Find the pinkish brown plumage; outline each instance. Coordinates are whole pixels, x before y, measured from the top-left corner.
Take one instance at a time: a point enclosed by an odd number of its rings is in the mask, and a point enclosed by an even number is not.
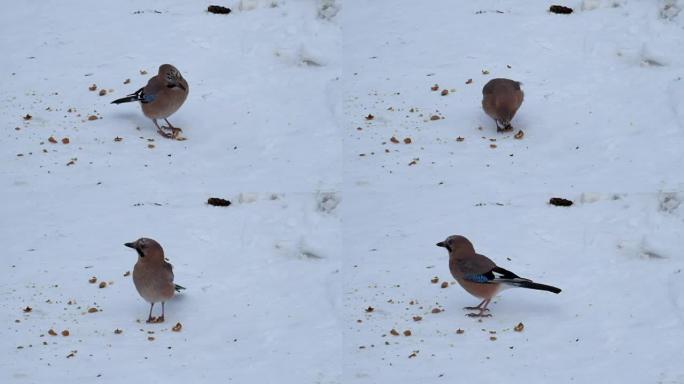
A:
[[[487,115],[494,119],[497,126],[497,131],[509,130],[513,128],[510,123],[523,102],[524,94],[520,87],[521,83],[513,80],[502,78],[497,78],[489,81],[483,88],[483,95],[482,106]]]
[[[112,101],[112,103],[117,104],[135,101],[140,102],[144,115],[151,119],[157,128],[159,133],[165,137],[177,139],[182,130],[171,125],[167,118],[177,111],[187,98],[189,91],[189,86],[187,82],[180,73],[173,65],[168,64],[164,64],[159,67],[158,74],[150,79],[145,87],[141,88],[136,92],[125,97]],[[169,126],[159,126],[156,119],[164,119]],[[171,131],[171,133],[164,132],[165,129]]]
[[[135,249],[138,254],[138,259],[134,267],[132,275],[134,284],[141,297],[151,304],[150,311],[147,322],[164,322],[164,308],[165,302],[171,299],[174,295],[176,290],[185,289],[178,285],[174,284],[173,266],[165,260],[163,249],[159,243],[152,239],[146,238],[140,238],[134,242],[126,243],[125,246]],[[152,310],[155,303],[162,302],[162,315],[156,319],[152,317]]]
[[[467,316],[476,317],[483,317],[491,315],[484,314],[490,301],[497,293],[506,288],[517,287],[560,293],[560,289],[552,286],[536,283],[528,279],[522,278],[509,271],[497,266],[492,260],[481,254],[477,254],[471,242],[463,236],[453,235],[435,245],[448,249],[449,255],[449,266],[451,274],[468,293],[483,300],[478,306],[463,308],[470,310],[478,310],[478,313],[471,313]]]

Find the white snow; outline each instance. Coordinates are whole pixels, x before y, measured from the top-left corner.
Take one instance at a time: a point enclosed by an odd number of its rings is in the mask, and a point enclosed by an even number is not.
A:
[[[230,0],[231,15],[210,15],[207,2],[162,1],[62,2],[7,2],[1,14],[0,127],[0,242],[5,245],[0,268],[0,383],[88,382],[383,383],[495,382],[563,383],[606,382],[684,382],[684,289],[681,235],[684,228],[684,80],[683,1],[572,1],[573,15],[549,14],[551,2],[489,1]],[[563,288],[561,295],[520,289],[504,291],[490,306],[493,317],[474,321],[460,308],[478,303],[452,281],[445,250],[434,245],[452,233],[466,235],[480,252],[521,276]],[[148,305],[138,296],[129,275],[137,256],[122,244],[142,236],[158,239],[175,268],[176,281],[188,289],[167,304],[165,324],[145,324]],[[189,99],[169,120],[184,130],[185,141],[164,140],[134,104],[110,105],[110,101],[139,89],[163,62],[176,65],[190,85]],[[482,85],[495,76],[522,81],[526,99],[512,123],[525,137],[499,132],[480,107]],[[229,208],[206,205],[209,196],[232,200]],[[574,200],[571,208],[548,205],[551,196]]]

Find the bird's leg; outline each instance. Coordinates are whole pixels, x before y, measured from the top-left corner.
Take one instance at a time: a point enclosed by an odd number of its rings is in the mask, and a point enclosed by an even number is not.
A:
[[[151,305],[147,321],[145,322],[150,323],[154,322],[154,320],[152,316],[152,308],[153,310],[154,303],[151,303]]]
[[[152,119],[154,123],[158,130],[158,133],[163,136],[167,138],[173,138],[173,135],[165,132],[162,129],[158,124],[156,120],[157,119]]]
[[[161,316],[156,319],[156,322],[159,323],[164,322],[164,310],[165,302],[162,302],[162,312]]]
[[[490,314],[486,314],[483,312],[488,311],[487,306],[491,300],[492,299],[485,299],[480,305],[484,304],[485,305],[479,308],[479,312],[480,313],[471,313],[467,314],[467,316],[472,317],[489,317],[493,316]],[[478,309],[478,308],[474,308],[477,309]]]
[[[482,309],[483,304],[488,300],[486,299],[484,300],[477,305],[479,306],[471,307],[465,307],[462,309],[467,310],[478,310]],[[489,309],[484,309],[487,310]]]
[[[165,117],[164,119],[168,125],[168,127],[162,127],[165,129],[169,129],[173,132],[172,133],[173,138],[176,138],[182,131],[182,129],[174,127],[172,125]]]

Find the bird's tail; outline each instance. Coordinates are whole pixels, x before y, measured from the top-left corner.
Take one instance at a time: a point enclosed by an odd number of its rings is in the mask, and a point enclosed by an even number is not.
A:
[[[185,290],[186,288],[180,285],[176,284],[174,284],[174,287],[176,292],[180,292],[181,290]]]
[[[140,89],[134,93],[122,98],[118,99],[115,100],[110,103],[114,104],[119,104],[129,102],[138,101],[142,101],[142,92],[143,88]]]
[[[519,287],[552,292],[557,294],[561,292],[561,289],[553,286],[542,284],[537,283],[527,280],[520,279],[522,280],[510,282],[513,285]]]
[[[113,104],[118,104],[135,101],[138,101],[138,97],[135,95],[130,95],[119,99],[117,99],[111,102]]]

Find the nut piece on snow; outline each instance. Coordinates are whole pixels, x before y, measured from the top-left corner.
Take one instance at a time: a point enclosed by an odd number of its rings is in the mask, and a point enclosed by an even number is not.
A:
[[[92,277],[88,280],[89,282],[89,283],[93,284],[97,282],[97,278],[96,277]]]
[[[403,332],[404,336],[411,336],[411,334],[412,334],[410,330],[406,330]]]
[[[107,90],[105,89],[101,89],[99,93],[99,96],[105,96],[107,94]]]
[[[372,120],[374,119],[374,115],[370,114],[369,114],[364,118],[367,120]]]
[[[107,284],[105,281],[102,281],[101,283],[100,281],[99,288],[104,288],[108,285]]]
[[[89,121],[93,121],[98,119],[97,116],[93,115],[89,115],[88,118]]]
[[[49,329],[48,334],[51,336],[57,336],[57,334],[53,329]]]
[[[64,144],[68,144],[70,143],[70,139],[66,137],[62,138],[61,142]]]
[[[569,206],[573,205],[573,202],[570,200],[562,198],[556,197],[554,197],[549,200],[549,204],[556,206]]]
[[[62,336],[66,337],[70,335],[70,332],[67,330],[63,330],[61,333]]]
[[[140,75],[146,75],[148,72],[145,70],[141,70],[139,71]]]
[[[459,329],[456,330],[456,334],[463,334],[465,331],[464,330],[459,328]]]
[[[32,116],[29,114],[25,114],[27,115],[23,116],[23,119],[27,121],[32,119]]]
[[[456,138],[456,141],[459,142],[463,142],[465,139],[462,137],[460,136]]]
[[[420,316],[413,316],[413,321],[421,321],[422,319],[422,317]]]
[[[437,91],[439,89],[439,85],[438,84],[434,84],[431,88],[432,91]]]
[[[56,144],[57,142],[57,140],[52,136],[51,135],[48,139],[49,142],[53,144]]]
[[[399,336],[399,332],[394,329],[391,329],[390,334],[394,336]]]
[[[405,139],[403,140],[405,144],[410,144],[412,143],[412,139],[408,137],[405,137],[407,138],[403,138]]]
[[[227,14],[231,13],[231,9],[222,6],[216,5],[210,5],[207,10],[208,12],[216,14]]]
[[[374,308],[372,306],[368,306],[365,310],[366,313],[369,313],[374,311]]]
[[[96,84],[92,84],[88,89],[91,91],[95,91],[97,88]]]
[[[521,322],[514,327],[514,331],[517,332],[522,332],[524,328],[524,324]]]
[[[449,94],[449,91],[447,89],[443,89],[441,93],[441,96],[445,96]]]
[[[441,288],[447,288],[449,285],[449,283],[445,281],[443,283],[442,281]]]
[[[124,331],[122,330],[117,328],[117,329],[114,330],[114,334],[120,334]]]
[[[436,314],[441,312],[443,311],[439,308],[433,308],[431,311],[431,313]]]
[[[87,311],[89,313],[94,313],[98,312],[98,309],[94,307],[90,307]]]
[[[518,140],[523,138],[524,136],[524,132],[521,130],[519,130],[514,136],[515,139],[519,139]]]
[[[32,308],[28,306],[22,309],[24,313],[28,313],[32,311]]]
[[[129,84],[131,82],[130,78],[128,78],[122,83],[125,84]]]
[[[431,279],[431,283],[435,284],[439,282],[439,278],[437,277],[435,277]]]
[[[399,142],[399,141],[396,137],[392,136],[390,139],[390,143],[391,142],[395,144],[398,144]]]
[[[212,197],[207,200],[207,204],[214,206],[218,206],[225,207],[230,206],[232,203],[228,200],[220,198]]]
[[[470,79],[469,79],[464,83],[467,84],[472,84],[473,81],[471,77]]]
[[[440,117],[437,115],[432,115],[430,118],[431,121],[440,120]]]
[[[571,8],[559,5],[551,5],[549,9],[549,12],[559,14],[571,14],[574,10]]]
[[[177,322],[177,324],[173,326],[171,330],[174,332],[180,332],[182,328],[182,324],[179,322]]]

